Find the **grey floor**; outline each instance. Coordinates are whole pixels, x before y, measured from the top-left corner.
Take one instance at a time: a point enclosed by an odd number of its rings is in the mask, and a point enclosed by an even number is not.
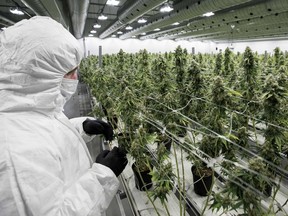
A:
[[[91,101],[91,97],[89,93],[89,91],[86,85],[82,83],[79,83],[78,86],[76,93],[72,96],[70,100],[66,103],[64,107],[64,112],[65,114],[68,118],[72,118],[84,116],[92,116],[91,114],[92,108]],[[116,196],[112,201],[106,213],[106,216],[133,216],[128,200],[125,198],[121,199],[120,203],[120,207],[117,201]],[[95,137],[91,142],[87,143],[87,146],[90,152],[92,158],[94,161],[97,155],[101,150],[102,146],[100,137]],[[120,183],[120,186],[119,191],[123,191],[123,187]],[[123,206],[124,212],[121,213],[120,208],[122,208]]]

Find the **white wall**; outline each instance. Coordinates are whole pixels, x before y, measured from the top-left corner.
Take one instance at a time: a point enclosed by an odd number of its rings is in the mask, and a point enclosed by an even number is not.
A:
[[[276,40],[274,41],[267,41],[249,42],[233,43],[234,51],[234,52],[238,52],[242,53],[244,52],[246,47],[249,46],[252,50],[252,51],[256,52],[256,50],[259,54],[263,54],[266,51],[271,54],[275,52],[273,50],[277,47],[278,47],[282,50],[280,51],[288,51],[288,40]],[[217,47],[223,51],[232,44],[228,43],[224,43],[222,44],[216,44],[216,48]]]
[[[141,50],[145,49],[149,52],[156,53],[162,53],[167,52],[174,51],[179,44],[183,48],[187,49],[188,53],[192,53],[192,47],[195,47],[195,53],[208,53],[215,52],[215,43],[211,42],[200,42],[178,41],[178,42],[171,40],[164,40],[160,41],[155,39],[142,40],[134,39],[130,39],[122,40],[115,38],[108,38],[102,40],[98,38],[87,37],[81,41],[83,47],[83,41],[85,41],[86,51],[86,57],[88,54],[98,55],[99,51],[99,46],[102,46],[102,54],[109,54],[118,53],[120,49],[127,53],[135,53]]]
[[[120,49],[127,53],[135,53],[141,50],[145,49],[149,52],[156,53],[162,53],[167,52],[174,51],[179,44],[183,48],[187,49],[189,53],[192,53],[192,47],[195,47],[195,53],[214,53],[219,52],[221,48],[223,52],[227,47],[231,47],[231,43],[219,43],[217,44],[213,42],[196,42],[182,41],[164,40],[160,41],[155,39],[142,40],[134,39],[130,39],[122,40],[114,38],[101,39],[97,38],[88,37],[79,41],[83,47],[85,42],[86,49],[86,56],[89,54],[98,55],[99,51],[99,46],[102,46],[102,54],[112,54],[118,53]],[[234,52],[238,52],[243,53],[248,45],[255,53],[257,51],[260,55],[266,51],[269,53],[273,53],[273,51],[276,47],[280,47],[281,51],[288,51],[288,40],[277,40],[273,41],[266,41],[233,43]],[[218,51],[216,49],[217,46]]]

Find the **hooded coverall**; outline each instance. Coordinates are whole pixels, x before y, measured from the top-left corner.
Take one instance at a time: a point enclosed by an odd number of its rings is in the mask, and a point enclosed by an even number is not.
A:
[[[117,191],[119,182],[114,173],[107,167],[92,161],[85,143],[79,132],[83,131],[81,121],[73,121],[79,125],[73,125],[62,112],[64,104],[76,90],[77,81],[63,78],[65,74],[78,66],[82,57],[82,52],[78,42],[62,25],[47,17],[36,17],[27,20],[23,20],[0,33],[0,96],[1,100],[0,109],[0,216],[71,216],[102,215]]]

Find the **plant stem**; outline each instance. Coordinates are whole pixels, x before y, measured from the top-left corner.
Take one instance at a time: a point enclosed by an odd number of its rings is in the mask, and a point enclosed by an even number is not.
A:
[[[253,129],[254,133],[256,146],[258,146],[257,132],[256,130],[255,121],[254,117],[253,116],[252,121]]]
[[[182,180],[183,184],[183,191],[182,189],[183,193],[184,198],[186,198],[186,194],[185,183],[185,172],[184,167],[183,154],[183,150],[181,147],[181,163],[182,167],[183,181]],[[185,216],[185,205],[184,208],[183,216]],[[185,204],[185,199],[184,202]]]
[[[205,205],[201,213],[201,216],[204,216],[204,214],[208,206],[208,202],[209,202],[212,190],[214,183],[214,178],[215,180],[214,175],[214,171],[213,169],[212,176],[212,185],[208,194],[208,196],[206,200]]]
[[[170,216],[170,213],[168,207],[167,209],[167,205],[165,201],[163,204],[168,216]]]
[[[159,212],[158,211],[158,210],[150,196],[147,189],[145,187],[145,192],[148,198],[152,205],[158,216],[161,216]],[[140,179],[143,184],[144,184],[144,180],[143,179],[141,174],[140,176],[140,171],[137,167],[137,171],[139,172]],[[151,167],[148,168],[151,170]]]
[[[173,142],[172,146],[173,145],[174,156],[175,158],[176,166],[177,176],[177,180],[180,192],[179,190],[179,194],[180,193],[179,201],[180,215],[178,216],[182,216],[182,200],[181,183],[179,171],[178,161],[177,159],[176,148]]]
[[[159,213],[157,208],[151,198],[147,190],[145,190],[147,196],[153,207],[156,212],[157,215],[160,216],[161,216],[160,213]]]
[[[279,182],[279,184],[278,184],[276,189],[274,193],[273,194],[272,200],[270,205],[269,206],[268,213],[271,213],[272,207],[274,210],[274,207],[273,203],[275,199],[276,195],[280,188],[280,184],[282,180],[283,176],[281,176]],[[275,210],[274,211],[275,213]]]

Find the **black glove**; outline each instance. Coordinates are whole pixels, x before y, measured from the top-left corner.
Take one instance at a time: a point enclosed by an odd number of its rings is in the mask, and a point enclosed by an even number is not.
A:
[[[108,167],[112,170],[117,177],[120,175],[126,166],[128,162],[127,157],[126,159],[126,154],[117,147],[114,147],[111,151],[107,150],[105,150],[98,155],[96,159],[96,163],[99,163]]]
[[[113,138],[113,130],[112,126],[108,123],[105,122],[101,120],[96,120],[86,119],[83,123],[83,128],[85,132],[86,133],[91,135],[93,134],[97,135],[99,134],[103,134],[106,140],[111,141]]]

